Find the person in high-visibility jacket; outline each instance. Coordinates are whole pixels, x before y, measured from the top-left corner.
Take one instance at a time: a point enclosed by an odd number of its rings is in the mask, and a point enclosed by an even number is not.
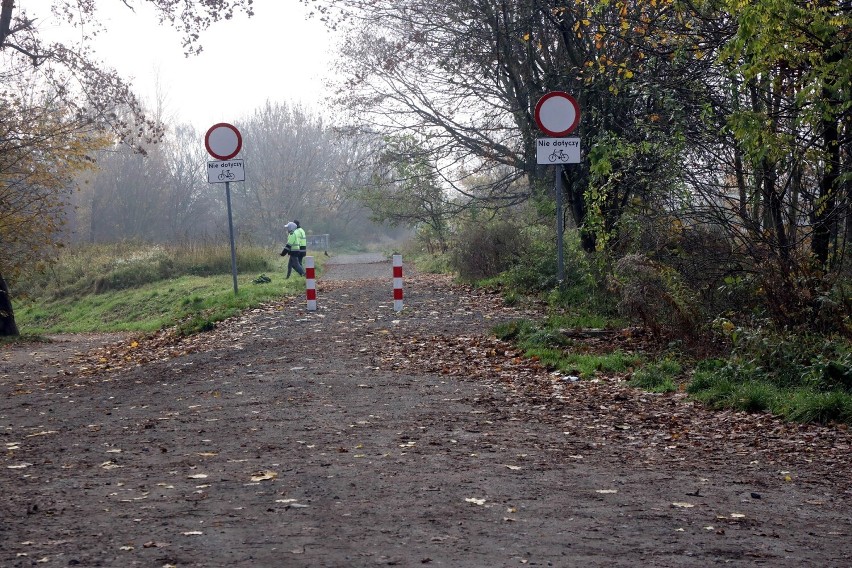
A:
[[[299,249],[299,256],[300,264],[302,264],[302,261],[306,255],[307,241],[305,230],[301,228],[300,221],[295,218],[292,222],[296,225],[296,229],[294,232],[298,242],[297,242]]]
[[[287,223],[286,228],[289,234],[287,244],[281,252],[281,256],[289,255],[286,279],[290,277],[293,269],[301,276],[305,277],[305,272],[301,264],[301,260],[306,254],[306,246],[307,240],[304,230],[294,221]]]

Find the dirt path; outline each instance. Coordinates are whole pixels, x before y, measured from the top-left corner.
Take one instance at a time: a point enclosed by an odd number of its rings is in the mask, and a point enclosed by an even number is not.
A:
[[[534,366],[488,335],[493,324],[519,316],[494,297],[455,287],[442,277],[406,274],[406,311],[392,311],[389,262],[335,263],[319,281],[319,311],[307,314],[301,299],[271,305],[224,324],[213,332],[181,342],[164,335],[145,338],[87,338],[87,345],[53,344],[0,350],[0,482],[0,566],[288,567],[419,566],[790,566],[846,567],[852,554],[852,471],[849,460],[851,435],[844,429],[789,426],[761,416],[706,412],[677,395],[655,396],[628,389],[616,378],[574,384]]]

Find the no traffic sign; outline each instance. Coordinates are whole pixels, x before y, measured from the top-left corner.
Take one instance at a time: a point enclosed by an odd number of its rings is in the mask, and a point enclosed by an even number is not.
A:
[[[242,143],[242,138],[240,133],[237,128],[230,124],[226,123],[219,123],[212,126],[207,132],[205,136],[205,147],[210,155],[219,160],[229,160],[238,154],[241,149]]]
[[[548,135],[554,137],[564,137],[575,129],[579,121],[580,111],[577,101],[569,94],[561,91],[554,91],[544,95],[538,102],[535,109],[535,120],[541,130]]]

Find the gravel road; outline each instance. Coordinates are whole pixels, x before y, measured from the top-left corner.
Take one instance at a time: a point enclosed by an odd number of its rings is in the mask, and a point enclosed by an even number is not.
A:
[[[0,482],[0,566],[285,567],[436,566],[467,567],[554,566],[600,567],[633,566],[705,567],[709,566],[846,567],[852,554],[852,473],[838,448],[849,455],[850,435],[840,427],[793,427],[796,438],[756,435],[788,428],[768,418],[709,413],[678,395],[649,395],[630,389],[617,380],[563,384],[489,335],[493,325],[525,314],[502,304],[499,297],[453,285],[449,279],[406,270],[405,311],[393,312],[390,262],[380,257],[331,258],[319,280],[318,311],[306,313],[303,298],[287,299],[224,323],[212,332],[181,341],[166,338],[88,337],[0,349]]]

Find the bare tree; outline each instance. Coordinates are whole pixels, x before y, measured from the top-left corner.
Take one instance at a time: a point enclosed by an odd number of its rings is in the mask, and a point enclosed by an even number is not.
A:
[[[321,199],[318,195],[326,179],[330,156],[323,155],[328,137],[324,131],[321,119],[300,106],[269,101],[242,122],[241,129],[244,135],[246,155],[253,156],[245,184],[236,190],[242,195],[242,209],[239,213],[240,223],[244,230],[267,241],[280,241],[285,234],[283,227],[289,220],[301,217]]]
[[[0,261],[0,334],[17,334],[5,275],[15,275],[23,263],[46,254],[60,225],[56,217],[66,199],[67,180],[81,168],[63,168],[64,153],[85,147],[93,153],[103,142],[95,142],[92,132],[107,132],[144,152],[145,146],[161,139],[162,127],[147,117],[128,85],[114,70],[102,67],[91,55],[91,42],[102,28],[97,18],[97,1],[57,0],[42,3],[31,11],[19,10],[14,0],[1,0],[0,5],[0,88],[0,96],[5,110],[0,145],[0,194],[18,197],[26,194],[33,198],[24,204],[24,212],[35,217],[32,225],[10,222],[0,224],[3,251]],[[206,0],[202,1],[146,0],[156,9],[161,22],[177,26],[184,34],[183,48],[187,54],[196,53],[201,49],[200,33],[213,22],[233,17],[236,12],[252,13],[252,0]],[[48,11],[68,27],[80,31],[79,39],[73,43],[44,42],[36,24]],[[27,226],[41,227],[42,236],[28,255],[13,254],[14,244],[31,233]],[[33,177],[20,168],[22,159],[29,160],[33,169],[48,175]],[[124,0],[123,4],[131,10],[140,2]],[[29,85],[30,92],[15,89],[20,85]],[[62,170],[63,176],[49,175]],[[20,218],[10,215],[7,220]]]
[[[549,188],[553,174],[549,168],[536,164],[536,138],[541,137],[534,120],[534,107],[546,92],[560,90],[575,94],[583,113],[577,133],[586,149],[606,140],[621,153],[608,163],[615,167],[641,166],[641,175],[624,180],[616,169],[598,168],[592,179],[594,159],[563,170],[569,213],[580,230],[586,250],[595,251],[600,231],[612,232],[635,196],[654,194],[650,182],[672,174],[678,147],[670,145],[663,134],[676,132],[697,106],[688,103],[694,96],[688,62],[669,57],[677,45],[653,57],[644,50],[658,38],[656,22],[678,22],[671,2],[570,3],[536,0],[447,0],[439,2],[372,0],[304,0],[346,37],[343,47],[341,100],[352,109],[359,126],[389,134],[409,134],[423,138],[443,185],[481,207],[509,207]],[[670,116],[676,120],[651,122],[651,115]],[[600,154],[591,158],[611,158]]]

